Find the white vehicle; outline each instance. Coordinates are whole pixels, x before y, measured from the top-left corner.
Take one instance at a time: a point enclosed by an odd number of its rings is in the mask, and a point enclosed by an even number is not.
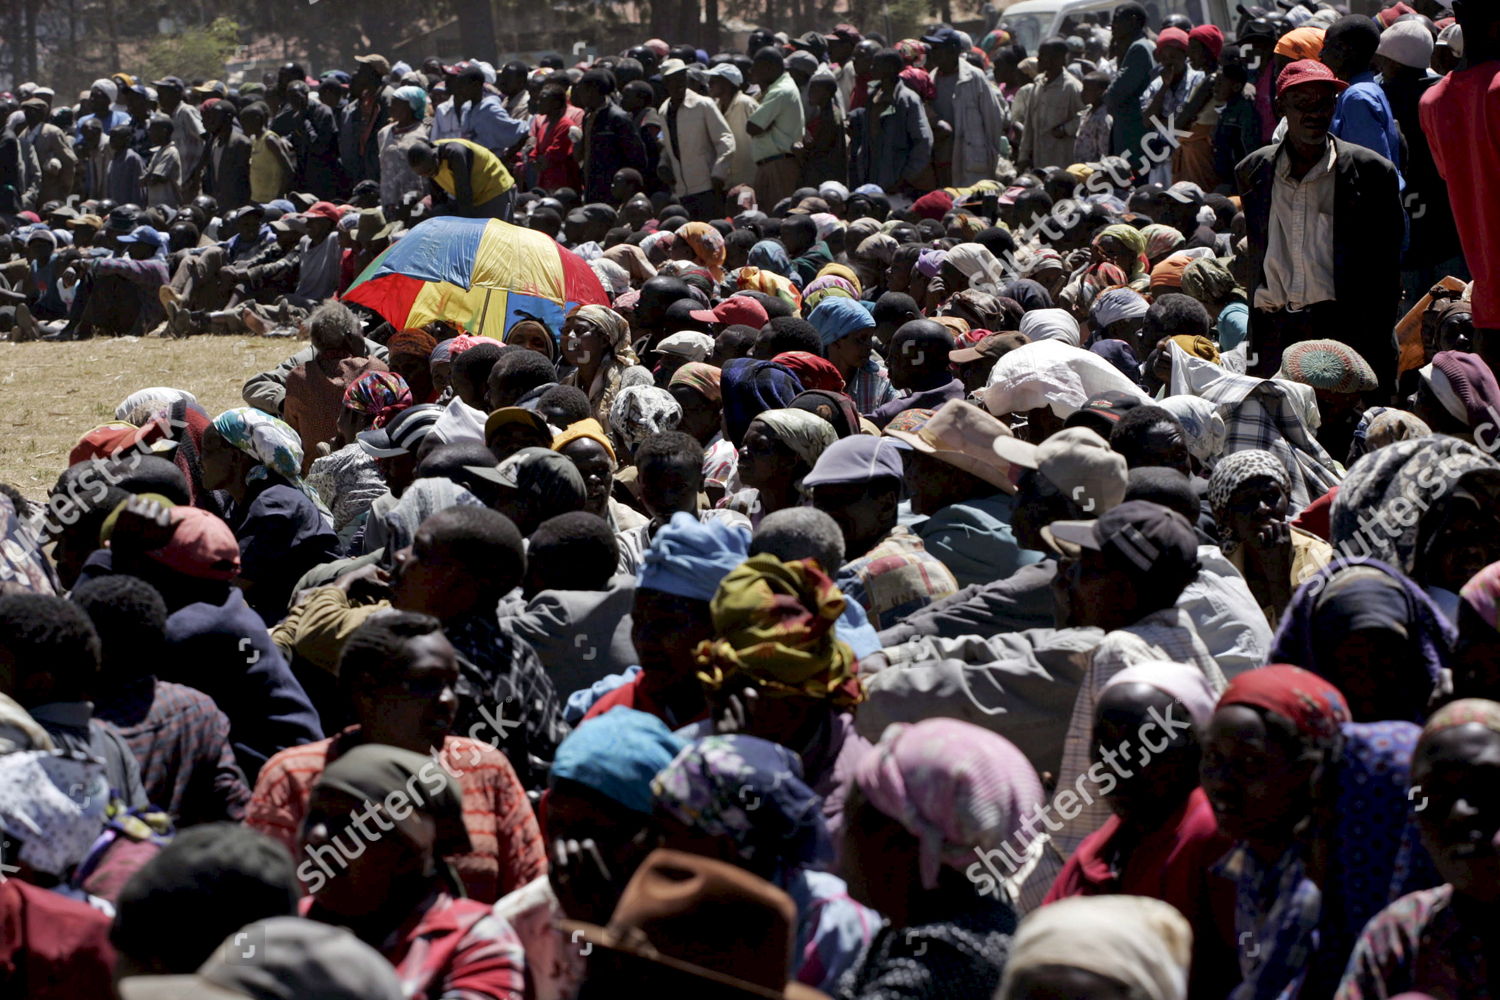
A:
[[[1020,0],[1000,12],[1000,22],[1008,26],[1013,38],[1034,55],[1041,40],[1056,35],[1067,35],[1081,20],[1083,15],[1103,15],[1102,22],[1107,25],[1115,8],[1126,0]],[[1148,14],[1148,28],[1158,29],[1164,17],[1175,12],[1187,15],[1195,25],[1209,23],[1216,25],[1228,35],[1234,27],[1236,16],[1231,0],[1140,0]]]

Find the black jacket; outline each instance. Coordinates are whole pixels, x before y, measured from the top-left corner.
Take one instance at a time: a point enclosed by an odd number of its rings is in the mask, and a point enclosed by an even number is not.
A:
[[[220,147],[217,138],[209,137],[205,150],[204,191],[216,199],[221,214],[250,203],[250,185],[249,164],[253,143],[238,127],[234,127],[215,168],[214,157]]]
[[[584,127],[588,130],[587,145],[590,159],[582,165],[585,178],[585,202],[610,202],[611,185],[615,173],[622,168],[633,168],[644,173],[647,167],[646,153],[640,130],[626,111],[611,101],[586,118]]]
[[[1384,388],[1394,389],[1396,358],[1394,333],[1401,293],[1400,270],[1405,221],[1395,166],[1381,155],[1330,136],[1335,146],[1334,274],[1335,298],[1341,318],[1324,336],[1353,346],[1371,365]],[[1236,168],[1236,177],[1243,201],[1249,250],[1251,283],[1248,292],[1252,307],[1257,290],[1265,284],[1264,263],[1268,245],[1275,165],[1282,145],[1274,142],[1249,154]]]

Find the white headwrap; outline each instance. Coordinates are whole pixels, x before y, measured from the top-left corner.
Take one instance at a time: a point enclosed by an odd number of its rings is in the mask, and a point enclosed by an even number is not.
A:
[[[1062,966],[1079,969],[1122,983],[1128,995],[1146,1000],[1185,1000],[1193,934],[1189,923],[1173,905],[1153,898],[1122,895],[1065,898],[1033,912],[1021,924],[1011,943],[1010,953],[996,1000],[1012,1000],[1017,977],[1043,966]]]
[[[1150,401],[1146,394],[1102,356],[1055,339],[1027,344],[1007,353],[992,368],[983,401],[992,414],[1001,416],[1049,406],[1059,418],[1066,419],[1094,394],[1109,391],[1123,392],[1144,403]]]
[[[1175,662],[1162,660],[1137,663],[1114,675],[1101,690],[1106,691],[1115,686],[1132,683],[1141,683],[1154,688],[1181,703],[1191,721],[1200,728],[1208,725],[1219,696],[1200,669]]]
[[[998,295],[1000,288],[1008,279],[1000,263],[985,246],[975,243],[962,243],[949,250],[945,259],[968,278],[970,288]]]
[[[1032,342],[1057,340],[1076,348],[1081,345],[1081,335],[1078,323],[1067,310],[1059,308],[1046,308],[1029,311],[1023,314],[1019,324],[1019,331],[1029,337]]]
[[[101,78],[94,81],[91,85],[90,89],[98,89],[104,92],[112,104],[118,99],[118,86],[111,80],[107,78]]]
[[[1090,317],[1096,331],[1102,330],[1116,322],[1144,316],[1149,310],[1150,304],[1145,297],[1133,289],[1124,286],[1105,289],[1097,294],[1090,306]]]

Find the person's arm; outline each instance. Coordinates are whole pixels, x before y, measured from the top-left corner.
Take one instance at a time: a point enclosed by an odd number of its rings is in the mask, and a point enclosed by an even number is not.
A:
[[[1376,97],[1356,91],[1348,93],[1340,108],[1338,128],[1332,132],[1338,138],[1373,151],[1395,164],[1400,163],[1400,152],[1390,145],[1390,123],[1384,107]]]
[[[242,387],[242,397],[247,404],[275,416],[280,416],[285,398],[285,382],[290,372],[313,359],[315,352],[313,348],[308,347],[292,355],[278,364],[275,368],[251,376]]]
[[[272,758],[261,771],[244,811],[244,825],[280,843],[295,856],[307,803],[305,791],[290,775],[288,766],[281,758]]]
[[[709,139],[717,155],[710,173],[716,186],[722,186],[727,180],[736,151],[736,142],[732,130],[714,102],[710,101],[706,106],[707,113],[705,123]]]
[[[473,209],[472,174],[474,156],[469,148],[457,143],[449,143],[439,148],[439,157],[447,161],[454,180],[454,201],[466,212]]]
[[[752,136],[758,136],[768,131],[782,110],[781,94],[773,98],[769,91],[762,95],[760,102],[747,120],[746,130]]]
[[[622,160],[625,165],[644,172],[648,164],[645,146],[641,131],[633,122],[627,118],[623,119],[625,127],[620,134]]]

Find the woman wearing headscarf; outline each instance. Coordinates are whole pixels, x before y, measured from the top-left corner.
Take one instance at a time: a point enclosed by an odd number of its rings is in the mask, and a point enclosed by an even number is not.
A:
[[[785,407],[803,391],[803,386],[789,369],[778,363],[745,358],[728,361],[723,367],[720,384],[723,402],[724,436],[737,447],[742,445],[751,421],[763,411]]]
[[[1100,693],[1093,733],[1095,746],[1120,747],[1159,726],[1155,718],[1184,719],[1191,724],[1161,735],[1149,766],[1109,782],[1109,790],[1102,789],[1113,813],[1098,830],[1086,837],[1066,862],[1043,902],[1045,907],[1073,896],[1146,896],[1169,903],[1186,917],[1193,930],[1192,996],[1225,997],[1240,980],[1235,964],[1234,893],[1232,884],[1209,873],[1234,844],[1220,830],[1199,778],[1200,740],[1212,716],[1217,696],[1200,670],[1180,664],[1154,661],[1134,665],[1113,676]]]
[[[1461,590],[1457,622],[1458,636],[1453,658],[1453,687],[1457,697],[1492,697],[1500,695],[1500,563],[1494,563],[1475,575]]]
[[[1400,897],[1379,913],[1361,930],[1334,1000],[1366,1000],[1394,996],[1459,997],[1481,995],[1494,972],[1494,912],[1500,885],[1495,844],[1497,832],[1494,810],[1474,807],[1477,789],[1494,786],[1495,759],[1500,758],[1500,703],[1474,698],[1452,702],[1437,711],[1422,730],[1412,758],[1408,796],[1422,803],[1415,820],[1443,884]]]
[[[1182,246],[1185,241],[1183,234],[1175,228],[1164,224],[1154,223],[1139,230],[1139,235],[1143,242],[1142,252],[1147,260],[1146,268],[1148,272],[1164,261]]]
[[[1004,297],[1017,301],[1025,311],[1029,311],[1052,308],[1054,304],[1050,293],[1039,282],[1029,279],[1020,279],[1005,284],[1001,292]]]
[[[1210,472],[1223,452],[1227,442],[1227,428],[1217,405],[1199,396],[1180,394],[1167,396],[1155,403],[1173,414],[1182,426],[1186,443],[1196,471],[1205,474]]]
[[[1147,249],[1147,241],[1142,231],[1125,224],[1114,224],[1105,228],[1092,242],[1093,261],[1085,271],[1097,269],[1100,265],[1109,264],[1117,268],[1124,276],[1124,280],[1109,284],[1126,284],[1140,292],[1144,292],[1149,285]]]
[[[1249,449],[1231,453],[1216,464],[1208,484],[1208,498],[1224,555],[1239,570],[1273,628],[1278,624],[1296,589],[1314,576],[1334,557],[1330,544],[1310,533],[1287,523],[1291,480],[1280,460],[1267,450]]]
[[[1458,592],[1470,578],[1500,557],[1500,462],[1473,445],[1443,434],[1395,443],[1365,456],[1348,472],[1332,505],[1330,540],[1341,556],[1376,558],[1414,579],[1452,621],[1458,614]]]
[[[950,294],[966,289],[972,289],[998,294],[1005,283],[1006,275],[1000,263],[986,246],[976,243],[962,243],[950,249],[943,261],[941,272],[944,287]]]
[[[1296,592],[1283,619],[1270,655],[1274,661],[1294,663],[1329,680],[1345,694],[1354,721],[1404,720],[1420,724],[1426,719],[1431,702],[1444,683],[1456,637],[1455,627],[1421,589],[1403,574],[1375,559],[1335,560]]]
[[[470,850],[458,784],[432,756],[390,746],[361,743],[328,765],[312,790],[301,838],[311,892],[298,907],[305,918],[346,927],[393,964],[405,995],[521,998],[527,991],[525,953],[519,937],[506,921],[492,914],[490,904],[466,898],[444,858]],[[373,836],[365,824],[350,821],[360,814],[376,820],[383,834]]]
[[[566,322],[562,337],[563,359],[575,368],[560,383],[582,389],[588,397],[595,419],[607,424],[616,396],[624,389],[632,385],[649,386],[654,385],[650,370],[640,364],[631,344],[629,323],[618,312],[599,305],[584,305],[574,310]]]
[[[401,376],[389,371],[376,371],[360,376],[345,391],[344,406],[339,418],[336,450],[312,462],[306,477],[307,484],[316,490],[322,503],[331,511],[334,530],[340,535],[340,549],[346,549],[355,532],[364,524],[364,519],[374,501],[387,491],[386,483],[368,452],[358,444],[357,435],[367,429],[385,426],[391,418],[412,405],[412,393]]]
[[[849,255],[850,264],[860,276],[862,287],[871,290],[872,295],[875,289],[884,285],[884,277],[886,270],[890,265],[898,247],[897,241],[889,235],[878,232],[861,240]]]
[[[1028,310],[1020,319],[1019,332],[1028,337],[1031,342],[1055,340],[1075,348],[1081,346],[1081,335],[1078,323],[1067,310],[1054,308]]]
[[[740,269],[735,280],[738,291],[756,291],[779,298],[792,307],[793,315],[800,314],[802,303],[801,292],[791,279],[766,268],[750,265]]]
[[[1093,299],[1089,307],[1089,317],[1094,340],[1113,339],[1133,345],[1139,343],[1139,334],[1151,303],[1139,292],[1127,287],[1112,287],[1099,292]]]
[[[822,870],[832,859],[832,846],[822,815],[822,799],[803,782],[801,760],[788,748],[751,735],[706,736],[688,745],[651,782],[657,821],[666,848],[701,854],[739,866],[785,890],[798,908],[792,978],[817,989],[832,990],[864,950],[882,922],[881,916],[851,899],[843,879]]]
[[[684,240],[698,262],[710,272],[715,282],[723,280],[726,249],[723,237],[717,229],[705,222],[690,222],[675,231],[678,238]]]
[[[784,278],[790,278],[793,273],[791,261],[785,249],[778,240],[760,240],[750,248],[747,265],[764,270],[768,270]]]
[[[409,197],[420,198],[427,194],[428,181],[411,168],[408,153],[413,147],[429,138],[427,109],[429,97],[423,88],[406,84],[395,91],[390,102],[389,123],[380,129],[377,135],[379,158],[380,203],[388,217],[394,219],[407,207]]]
[[[853,896],[885,915],[888,921],[842,986],[840,995],[852,998],[901,997],[955,1000],[990,1000],[998,987],[1017,923],[1009,882],[993,859],[1012,844],[1024,851],[1032,838],[1023,819],[1043,805],[1041,785],[1030,762],[1007,739],[968,723],[950,719],[930,719],[913,725],[893,724],[855,770],[840,860]]]
[[[747,514],[755,527],[767,514],[790,507],[804,505],[801,483],[824,450],[838,438],[833,426],[822,418],[801,409],[780,408],[763,411],[751,421],[745,433],[738,457],[738,479],[746,488],[720,504]]]
[[[829,422],[834,428],[836,435],[840,438],[863,432],[862,420],[852,398],[843,392],[818,389],[809,389],[795,396],[786,406],[812,413]]]
[[[627,455],[633,457],[636,450],[647,437],[660,432],[677,429],[682,417],[682,408],[667,390],[652,386],[632,385],[622,390],[615,400],[610,413],[610,431]]]
[[[1417,844],[1406,802],[1406,777],[1419,728],[1407,722],[1351,723],[1344,696],[1325,680],[1296,667],[1278,664],[1237,675],[1218,703],[1204,745],[1203,782],[1222,829],[1239,843],[1216,869],[1237,882],[1236,926],[1242,946],[1239,952],[1244,981],[1232,998],[1282,995],[1329,995],[1345,966],[1356,935],[1367,920],[1402,892],[1431,883],[1430,865]]]
[[[205,487],[226,492],[230,498],[225,518],[240,544],[241,568],[237,583],[244,591],[245,600],[269,626],[283,618],[296,581],[310,569],[337,556],[337,537],[315,491],[302,479],[302,444],[288,424],[257,409],[241,406],[218,415],[203,435],[202,463]]]
[[[1194,259],[1182,270],[1181,283],[1182,292],[1198,300],[1214,319],[1216,338],[1221,352],[1228,352],[1243,343],[1248,335],[1249,308],[1244,295],[1225,263],[1211,257]]]
[[[539,354],[551,361],[557,362],[557,339],[543,321],[532,319],[523,319],[513,325],[503,336],[503,344],[521,347]]]
[[[859,288],[856,283],[835,275],[827,275],[814,278],[803,290],[803,305],[808,310],[814,309],[823,300],[831,297],[838,298],[859,299]]]
[[[1434,432],[1421,418],[1407,411],[1383,406],[1371,406],[1366,409],[1355,424],[1350,444],[1346,467],[1352,468],[1357,461],[1365,455],[1395,442],[1428,436]]]
[[[997,1000],[1025,1000],[1035,996],[1068,997],[1078,1000],[1110,1000],[1129,997],[1133,1000],[1186,1000],[1189,996],[1188,972],[1196,938],[1187,921],[1169,904],[1133,894],[1064,900],[1027,916],[1014,937]]]

